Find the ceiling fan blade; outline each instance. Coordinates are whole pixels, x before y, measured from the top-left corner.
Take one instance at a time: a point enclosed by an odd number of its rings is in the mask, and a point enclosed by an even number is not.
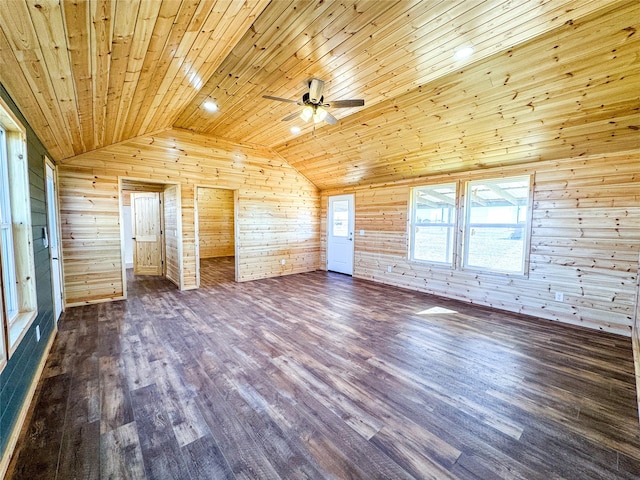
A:
[[[290,103],[298,103],[298,101],[284,98],[271,96],[267,95],[263,95],[263,98],[272,100]]]
[[[316,104],[320,103],[322,96],[324,88],[324,82],[318,79],[311,79],[309,90],[309,98],[312,103]]]
[[[338,100],[329,102],[329,106],[333,108],[347,108],[364,106],[364,99],[351,99],[349,100]]]
[[[295,118],[300,116],[300,112],[295,112],[291,114],[286,116],[287,117],[282,118],[282,121],[289,121],[294,119]]]
[[[338,121],[336,117],[335,117],[331,114],[327,112],[326,116],[324,120],[327,124],[331,125],[335,125]]]

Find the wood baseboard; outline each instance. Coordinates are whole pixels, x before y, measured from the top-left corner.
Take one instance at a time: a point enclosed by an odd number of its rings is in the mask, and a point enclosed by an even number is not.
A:
[[[23,426],[28,414],[35,393],[53,343],[57,335],[57,325],[55,325],[52,333],[43,354],[22,406],[17,420],[13,428],[9,437],[9,442],[0,462],[0,479],[5,478],[9,466]]]
[[[116,301],[125,300],[128,298],[123,295],[119,296],[111,297],[82,301],[66,303],[64,308],[68,308],[87,305],[103,303]]]

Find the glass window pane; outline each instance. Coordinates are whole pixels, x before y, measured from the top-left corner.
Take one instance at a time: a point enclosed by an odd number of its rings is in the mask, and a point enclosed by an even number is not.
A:
[[[471,228],[469,236],[467,258],[467,265],[473,267],[506,272],[518,272],[522,271],[524,248],[522,229],[504,228]]]
[[[348,237],[348,200],[337,200],[332,202],[332,235],[338,237]]]
[[[411,242],[411,259],[416,260],[453,264],[456,205],[456,183],[416,187],[413,191],[412,229],[413,235]]]
[[[12,230],[8,227],[2,227],[0,230],[0,238],[2,266],[2,279],[9,322],[18,314],[18,308],[16,282],[16,277],[12,236]]]
[[[453,257],[453,228],[442,226],[426,227],[416,226],[414,234],[414,252],[413,259],[420,260],[447,263],[452,263]]]
[[[528,218],[530,178],[528,176],[484,181],[469,182],[467,192],[467,222],[465,226],[465,245],[464,265],[495,271],[513,273],[522,273],[524,269],[525,245]]]

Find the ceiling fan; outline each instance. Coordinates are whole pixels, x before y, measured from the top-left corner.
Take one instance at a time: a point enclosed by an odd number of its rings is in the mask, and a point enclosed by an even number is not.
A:
[[[315,124],[324,121],[331,125],[337,124],[337,119],[325,109],[328,108],[347,108],[364,106],[364,100],[360,99],[338,100],[324,103],[323,91],[324,89],[324,81],[314,78],[309,83],[309,92],[304,94],[301,101],[266,95],[262,98],[289,103],[294,103],[303,107],[302,111],[293,113],[283,118],[282,121],[290,121],[297,117],[301,118],[306,122],[312,119]]]

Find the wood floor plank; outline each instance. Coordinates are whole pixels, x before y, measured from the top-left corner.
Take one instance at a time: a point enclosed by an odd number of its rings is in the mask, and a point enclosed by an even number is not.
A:
[[[140,440],[140,447],[146,473],[148,479],[168,480],[183,477],[186,467],[182,453],[175,437],[169,416],[163,407],[161,399],[161,395],[154,383],[131,391],[132,404],[138,433]]]
[[[29,480],[36,478],[56,478],[59,453],[61,449],[67,400],[69,396],[69,387],[71,383],[71,374],[65,373],[59,375],[43,378],[39,387],[39,394],[35,401],[35,407],[32,412],[29,425],[23,428],[18,452],[21,462],[15,457],[8,471],[8,478]]]
[[[208,480],[212,479],[225,480],[232,480],[236,478],[229,466],[221,450],[211,436],[207,435],[181,448],[189,476],[193,480]],[[180,476],[185,476],[184,471]],[[170,478],[181,478],[179,476]]]
[[[143,459],[137,429],[135,422],[131,422],[108,431],[101,435],[100,444],[100,463],[101,479],[118,480],[131,480],[146,479]]]
[[[87,480],[100,480],[100,421],[95,421],[77,426],[65,428],[61,447],[61,451],[67,454],[60,456],[60,463],[57,472],[57,478],[81,478]]]
[[[129,391],[125,375],[124,362],[121,357],[101,356],[99,360],[99,369],[101,416],[101,433],[105,433],[116,429],[133,421],[133,413],[131,408]]]
[[[182,292],[164,278],[128,275],[128,300],[67,309],[59,323],[59,331],[7,478],[274,479],[424,479],[636,479],[640,477],[640,436],[631,345],[627,338],[462,303],[327,272],[315,272],[235,284],[233,256],[201,261],[201,289]]]

